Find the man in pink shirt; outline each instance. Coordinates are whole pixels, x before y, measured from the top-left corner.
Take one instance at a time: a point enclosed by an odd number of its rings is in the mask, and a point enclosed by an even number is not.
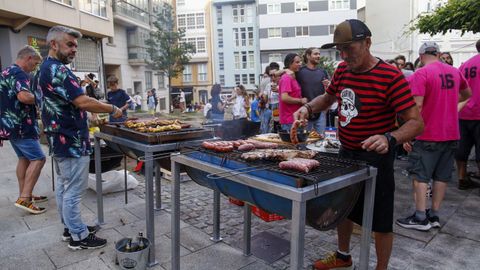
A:
[[[420,61],[425,65],[408,78],[415,101],[421,112],[425,125],[423,133],[417,137],[413,147],[409,144],[405,144],[405,149],[411,152],[409,156],[410,167],[409,172],[413,180],[414,198],[416,209],[415,213],[408,217],[399,219],[395,222],[400,226],[406,228],[427,231],[432,227],[440,227],[438,212],[446,191],[447,183],[452,177],[452,172],[454,161],[454,154],[460,138],[458,114],[472,93],[467,82],[459,70],[439,61],[440,50],[438,45],[434,42],[424,42],[419,50]],[[432,208],[426,211],[426,193],[430,179],[434,180],[433,189]]]
[[[461,138],[459,143],[459,147],[456,153],[456,160],[458,171],[458,188],[462,190],[478,187],[478,184],[471,180],[470,177],[480,178],[480,39],[476,43],[476,48],[479,53],[460,66],[459,70],[460,70],[470,85],[472,92],[472,96],[463,109],[459,112],[460,126],[460,134]],[[472,173],[473,174],[467,175],[466,166],[471,149],[475,145],[475,154],[478,171],[476,175]]]

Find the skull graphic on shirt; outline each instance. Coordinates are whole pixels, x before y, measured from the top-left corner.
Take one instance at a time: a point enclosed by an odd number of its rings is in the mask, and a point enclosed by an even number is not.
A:
[[[352,89],[348,88],[346,88],[341,91],[340,95],[341,99],[340,114],[340,125],[343,127],[347,126],[351,121],[354,118],[359,114],[358,108],[360,108],[360,102],[358,98],[356,97],[355,93]]]

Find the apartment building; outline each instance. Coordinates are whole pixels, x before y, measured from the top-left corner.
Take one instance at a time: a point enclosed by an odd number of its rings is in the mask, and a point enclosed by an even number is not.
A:
[[[200,104],[207,104],[210,90],[213,83],[212,60],[211,40],[210,0],[176,0],[173,3],[177,19],[177,28],[185,31],[185,36],[183,42],[192,43],[196,50],[188,64],[184,66],[184,70],[182,75],[172,79],[172,97],[174,100],[173,104],[177,105],[181,88],[185,94],[186,104],[193,104],[197,102]]]
[[[258,16],[261,64],[262,69],[271,62],[278,62],[282,68],[285,55],[292,52],[299,52],[311,47],[318,47],[333,40],[333,32],[336,25],[347,19],[357,19],[357,0],[322,0],[306,1],[278,0],[258,0]],[[338,53],[334,49],[320,51],[322,56],[327,56],[334,60],[340,60]]]
[[[147,91],[155,87],[159,105],[156,111],[165,112],[169,111],[170,98],[168,95],[168,86],[166,82],[164,73],[159,71],[153,70],[148,63],[149,57],[145,42],[149,37],[149,33],[154,30],[153,22],[156,20],[155,14],[160,11],[164,1],[160,0],[112,0],[113,22],[113,35],[103,39],[103,50],[105,71],[106,77],[113,75],[117,76],[120,80],[119,84],[122,89],[126,90],[128,94],[133,96],[136,92],[142,96],[142,107],[145,111],[147,107]]]
[[[18,49],[27,44],[37,47],[45,58],[48,52],[48,46],[46,42],[46,37],[49,27],[56,25],[65,25],[76,29],[83,33],[83,37],[78,41],[79,45],[76,59],[70,66],[76,75],[83,78],[86,73],[94,73],[97,77],[102,78],[104,74],[102,65],[101,40],[105,37],[110,37],[114,35],[112,9],[107,0],[25,0],[21,1],[0,0],[0,67],[5,68],[14,62]]]
[[[255,90],[259,82],[261,73],[257,15],[256,0],[214,0],[212,3],[212,39],[213,55],[215,59],[214,69],[216,82],[221,84],[225,92],[231,91],[236,85],[241,84],[245,86],[247,90]]]
[[[466,33],[462,36],[460,31],[454,31],[444,34],[439,34],[432,36],[409,31],[409,22],[420,14],[432,12],[437,7],[445,4],[448,0],[398,0],[394,1],[372,0],[366,0],[365,11],[365,20],[372,32],[372,39],[373,43],[371,49],[372,53],[377,56],[384,59],[392,58],[400,54],[405,55],[408,60],[413,62],[418,56],[418,50],[423,42],[432,40],[438,43],[442,51],[450,52],[454,61],[454,66],[458,67],[464,62],[476,53],[475,42],[480,38],[480,34]]]

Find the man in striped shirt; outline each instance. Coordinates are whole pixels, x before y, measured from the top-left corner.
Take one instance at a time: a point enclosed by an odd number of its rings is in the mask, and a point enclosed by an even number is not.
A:
[[[373,230],[375,234],[375,242],[377,258],[377,270],[387,269],[393,242],[393,232],[394,172],[393,166],[395,145],[411,140],[423,131],[423,121],[410,92],[409,86],[402,72],[370,54],[371,39],[371,32],[365,24],[358,20],[352,19],[340,23],[335,30],[333,43],[323,45],[322,49],[331,48],[335,46],[344,62],[340,63],[333,76],[332,81],[325,94],[317,97],[295,112],[294,118],[305,122],[310,114],[326,110],[336,101],[339,106],[339,137],[342,144],[340,156],[365,161],[378,168],[373,216]],[[350,240],[353,229],[353,222],[362,225],[364,191],[361,195],[347,220],[342,221],[337,227],[339,250],[328,257],[314,262],[315,269],[353,269],[353,263],[350,254]],[[405,124],[395,131],[395,122],[396,114],[400,116]]]

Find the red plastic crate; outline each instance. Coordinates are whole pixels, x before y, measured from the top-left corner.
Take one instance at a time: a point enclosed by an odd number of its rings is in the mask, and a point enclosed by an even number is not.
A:
[[[256,215],[258,217],[267,222],[277,221],[280,220],[284,219],[284,217],[273,213],[269,213],[257,207],[252,205],[251,208],[252,213]]]
[[[245,203],[243,201],[236,199],[232,197],[229,197],[229,202],[238,206],[244,206]]]

